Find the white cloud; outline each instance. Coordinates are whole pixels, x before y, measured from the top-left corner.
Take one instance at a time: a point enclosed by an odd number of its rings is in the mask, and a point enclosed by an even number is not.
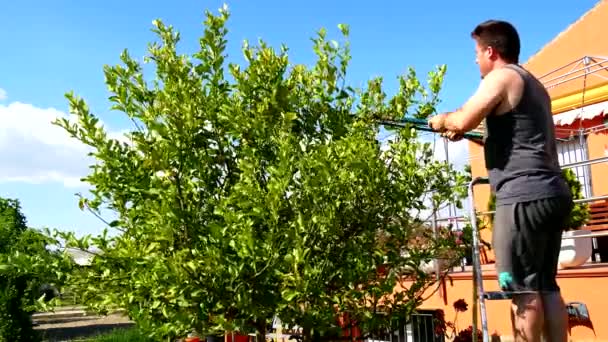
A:
[[[3,101],[7,99],[7,93],[4,89],[0,88],[0,101]]]
[[[89,173],[88,166],[92,164],[91,158],[87,156],[89,148],[72,137],[62,128],[51,123],[56,119],[62,117],[67,118],[72,116],[52,108],[39,108],[29,104],[14,102],[7,105],[0,105],[0,166],[0,182],[19,182],[36,183],[59,182],[68,187],[77,187],[86,185],[79,180]]]

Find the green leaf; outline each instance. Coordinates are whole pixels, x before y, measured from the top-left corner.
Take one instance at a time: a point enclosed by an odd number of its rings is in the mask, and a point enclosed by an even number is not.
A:
[[[288,302],[291,302],[297,295],[298,297],[298,292],[293,290],[287,290],[282,293],[282,295],[284,300]]]

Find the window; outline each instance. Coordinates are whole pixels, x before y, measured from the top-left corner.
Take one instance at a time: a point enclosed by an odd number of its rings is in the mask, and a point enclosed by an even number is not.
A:
[[[559,161],[560,165],[569,164],[588,160],[587,137],[585,136],[574,136],[564,139],[557,139],[557,148]],[[582,186],[583,197],[587,198],[592,196],[591,185],[590,168],[588,164],[583,166],[578,166],[570,169],[576,174]]]

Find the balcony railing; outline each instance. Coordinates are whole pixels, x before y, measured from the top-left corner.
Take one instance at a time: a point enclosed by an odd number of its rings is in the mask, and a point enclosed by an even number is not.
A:
[[[589,238],[593,239],[594,250],[598,250],[597,243],[597,238],[608,236],[608,195],[602,195],[574,200],[575,203],[597,203],[596,207],[601,207],[602,210],[597,211],[596,216],[592,211],[590,219],[583,227],[590,232],[588,233],[574,235],[562,236],[562,239],[578,239]],[[448,221],[465,223],[470,221],[470,216],[458,215],[453,216],[441,217],[434,216],[429,222],[435,228],[442,222]],[[562,169],[572,168],[581,166],[590,165],[608,162],[608,157],[603,157],[561,165]],[[496,211],[476,211],[477,217],[481,217],[491,215]],[[479,178],[482,183],[487,181],[487,179]],[[596,260],[596,255],[592,255],[592,260]],[[602,260],[602,262],[608,262],[608,260]]]

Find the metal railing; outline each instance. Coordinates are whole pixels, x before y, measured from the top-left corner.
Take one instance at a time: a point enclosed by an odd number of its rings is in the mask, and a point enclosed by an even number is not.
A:
[[[593,75],[603,79],[608,79],[604,76],[597,73],[600,71],[605,71],[608,67],[603,65],[608,62],[607,57],[595,56],[585,56],[551,71],[539,77],[539,79],[548,90],[562,84],[575,80],[582,77],[586,77],[590,75]],[[553,78],[547,79],[546,78],[568,67],[572,67],[571,70],[558,76],[553,76]]]
[[[405,324],[403,323],[395,324],[393,328],[378,333],[372,334],[364,341],[368,342],[444,342],[446,338],[443,332],[440,332],[436,325],[438,322],[431,309],[428,311],[424,310],[411,315],[409,322]]]
[[[434,214],[431,222],[435,231],[438,222],[451,221],[461,222],[465,223],[471,220],[471,215],[460,215],[444,217],[438,217]],[[560,165],[561,170],[581,166],[597,164],[605,162],[608,162],[608,157],[600,157],[600,158]],[[608,231],[601,231],[599,232],[591,232],[586,234],[572,235],[568,235],[562,236],[562,239],[570,239],[593,238],[608,236]],[[587,203],[604,200],[608,200],[608,195],[601,195],[581,199],[577,199],[572,202],[576,203]],[[476,211],[476,217],[492,215],[495,214],[495,211]],[[487,183],[487,178],[482,177],[478,177],[479,183]]]
[[[580,166],[583,166],[597,164],[605,162],[608,162],[608,157],[599,157],[601,158],[597,158],[584,161],[577,162],[561,165],[560,166],[561,169],[565,169],[572,168]],[[463,185],[457,186],[464,188],[464,187],[468,187],[468,183],[467,185]]]
[[[469,221],[470,217],[463,215],[458,215],[460,216],[438,217],[435,219],[437,222],[446,221],[454,221],[458,220],[462,222]],[[587,203],[602,200],[608,200],[608,195],[603,195],[599,196],[595,196],[587,198],[581,199],[573,200],[574,203]],[[486,216],[495,214],[495,211],[480,211],[477,216]]]
[[[601,163],[604,162],[608,162],[608,157],[599,157],[601,158],[589,159],[591,160],[577,162],[566,164],[565,164],[559,167],[562,169],[572,168],[574,167],[583,166]]]

